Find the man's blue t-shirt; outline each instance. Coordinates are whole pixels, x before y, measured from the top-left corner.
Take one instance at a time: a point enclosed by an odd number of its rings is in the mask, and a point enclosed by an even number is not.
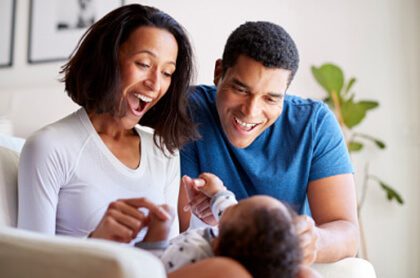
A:
[[[196,122],[202,138],[183,147],[181,151],[181,169],[182,175],[188,175],[194,178],[203,172],[209,172],[219,176],[227,188],[233,192],[238,200],[254,195],[260,194],[269,195],[289,204],[298,212],[303,213],[308,183],[321,178],[352,172],[352,167],[345,143],[340,129],[335,117],[326,105],[322,101],[309,100],[289,95],[285,96],[283,110],[279,118],[246,148],[237,148],[229,142],[222,129],[215,103],[216,88],[212,86],[198,86],[194,88],[190,101],[191,111],[195,124]]]

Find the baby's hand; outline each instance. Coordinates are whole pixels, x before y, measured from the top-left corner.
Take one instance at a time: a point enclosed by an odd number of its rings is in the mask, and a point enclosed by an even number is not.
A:
[[[154,242],[166,240],[168,239],[169,232],[174,219],[175,213],[174,209],[165,204],[157,206],[162,210],[171,216],[166,220],[162,220],[156,215],[153,212],[149,211],[148,217],[149,221],[148,226],[148,230],[142,242]]]
[[[217,194],[218,192],[227,190],[226,189],[226,188],[221,180],[216,175],[209,173],[202,173],[199,177],[198,179],[194,179],[194,188],[199,191],[203,193],[210,198]]]

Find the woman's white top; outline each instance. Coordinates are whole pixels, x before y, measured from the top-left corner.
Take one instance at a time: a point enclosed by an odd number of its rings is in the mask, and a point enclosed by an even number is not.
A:
[[[18,182],[18,227],[48,234],[59,234],[80,237],[86,236],[97,227],[109,204],[117,199],[145,197],[157,204],[167,203],[176,210],[179,190],[180,174],[179,152],[169,158],[153,143],[153,134],[139,126],[135,128],[141,139],[141,160],[137,169],[131,169],[118,160],[106,146],[94,128],[84,108],[38,131],[28,139],[23,148],[20,159]],[[171,228],[170,239],[180,232],[177,216]],[[146,230],[144,229],[133,242],[137,242],[143,238]]]

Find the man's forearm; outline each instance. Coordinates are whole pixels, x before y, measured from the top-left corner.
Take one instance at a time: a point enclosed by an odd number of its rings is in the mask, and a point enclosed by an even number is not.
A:
[[[317,255],[315,262],[318,263],[323,263],[334,262],[341,259],[348,257],[352,257],[356,255],[358,249],[359,243],[359,229],[357,225],[349,221],[337,220],[339,221],[335,221],[323,224],[317,227],[319,232],[318,248]]]

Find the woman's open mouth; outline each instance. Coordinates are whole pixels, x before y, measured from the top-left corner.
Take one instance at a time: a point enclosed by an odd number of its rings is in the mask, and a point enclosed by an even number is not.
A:
[[[141,113],[142,112],[143,112],[146,107],[153,99],[144,95],[135,93],[134,95],[138,98],[139,102],[139,106],[136,110]]]
[[[135,114],[137,116],[141,116],[146,110],[149,105],[150,107],[150,105],[153,100],[153,98],[149,97],[139,93],[135,93],[131,95],[135,97],[133,97],[129,98],[129,105],[133,114]]]

